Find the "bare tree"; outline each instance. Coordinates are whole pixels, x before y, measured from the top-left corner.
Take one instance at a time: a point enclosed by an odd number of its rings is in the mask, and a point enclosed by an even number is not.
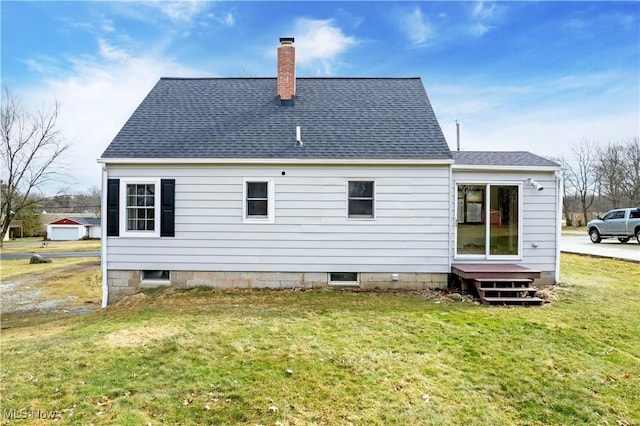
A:
[[[570,193],[571,185],[569,182],[569,163],[564,157],[559,159],[554,159],[557,163],[561,165],[561,170],[563,197],[563,210],[566,226],[571,227],[575,225],[573,220],[574,218],[573,214],[577,209],[577,200],[575,194]]]
[[[0,248],[12,220],[19,212],[41,201],[44,197],[39,195],[44,184],[60,177],[59,158],[70,146],[64,143],[57,125],[57,121],[60,108],[58,102],[49,112],[43,108],[34,114],[24,111],[10,91],[5,87],[2,100],[0,123],[0,131],[2,135],[2,147],[1,151],[3,174],[1,185],[0,216]]]
[[[625,193],[628,199],[629,206],[633,206],[640,207],[640,138],[634,137],[625,147]]]
[[[597,151],[593,142],[585,140],[576,146],[571,147],[575,164],[566,163],[566,185],[579,201],[582,213],[584,225],[588,222],[588,210],[593,204],[598,183],[596,171],[598,164],[596,155]]]
[[[596,168],[599,184],[600,195],[609,201],[614,209],[622,207],[625,202],[626,171],[625,170],[625,147],[621,144],[614,144],[610,143],[606,147],[598,149],[599,163]]]

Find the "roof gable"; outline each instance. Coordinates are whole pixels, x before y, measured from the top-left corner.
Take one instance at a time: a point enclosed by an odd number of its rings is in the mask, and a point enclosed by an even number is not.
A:
[[[421,81],[417,78],[298,78],[294,105],[284,107],[276,102],[276,78],[224,78],[190,79],[163,78],[154,87],[102,155],[102,159],[130,159],[134,158],[157,159],[217,159],[420,159],[451,160],[451,154]],[[300,126],[302,146],[296,146],[296,126]]]
[[[92,226],[101,224],[100,218],[90,217],[77,217],[69,218],[71,217],[66,217],[49,223],[49,225],[77,225]]]

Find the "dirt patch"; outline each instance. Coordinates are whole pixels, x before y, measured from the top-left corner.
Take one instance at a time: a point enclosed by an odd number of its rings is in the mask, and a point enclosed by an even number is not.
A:
[[[555,301],[561,298],[565,294],[571,290],[563,286],[558,285],[554,285],[552,286],[545,286],[541,288],[536,292],[536,296],[542,299],[546,303],[550,303]]]
[[[118,348],[135,347],[158,341],[170,337],[180,334],[185,330],[180,327],[172,326],[146,326],[132,329],[127,328],[108,334],[95,344],[100,347],[105,346],[112,348]]]

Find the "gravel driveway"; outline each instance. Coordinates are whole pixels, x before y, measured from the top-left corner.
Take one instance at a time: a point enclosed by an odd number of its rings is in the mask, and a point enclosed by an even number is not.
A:
[[[51,276],[45,273],[35,273],[31,275],[21,275],[15,278],[3,279],[0,285],[0,310],[1,314],[14,313],[62,313],[83,314],[93,312],[100,309],[100,304],[95,296],[82,301],[79,296],[70,294],[59,297],[50,297],[43,288]],[[68,275],[91,268],[96,268],[92,265],[74,265],[58,271]]]

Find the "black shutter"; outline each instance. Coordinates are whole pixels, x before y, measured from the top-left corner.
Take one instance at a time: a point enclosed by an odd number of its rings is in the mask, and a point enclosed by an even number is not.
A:
[[[107,190],[107,236],[119,236],[119,186],[120,184],[119,179],[108,179]]]
[[[175,228],[174,224],[175,220],[175,179],[161,179],[161,231],[160,233],[161,237],[175,237]]]

